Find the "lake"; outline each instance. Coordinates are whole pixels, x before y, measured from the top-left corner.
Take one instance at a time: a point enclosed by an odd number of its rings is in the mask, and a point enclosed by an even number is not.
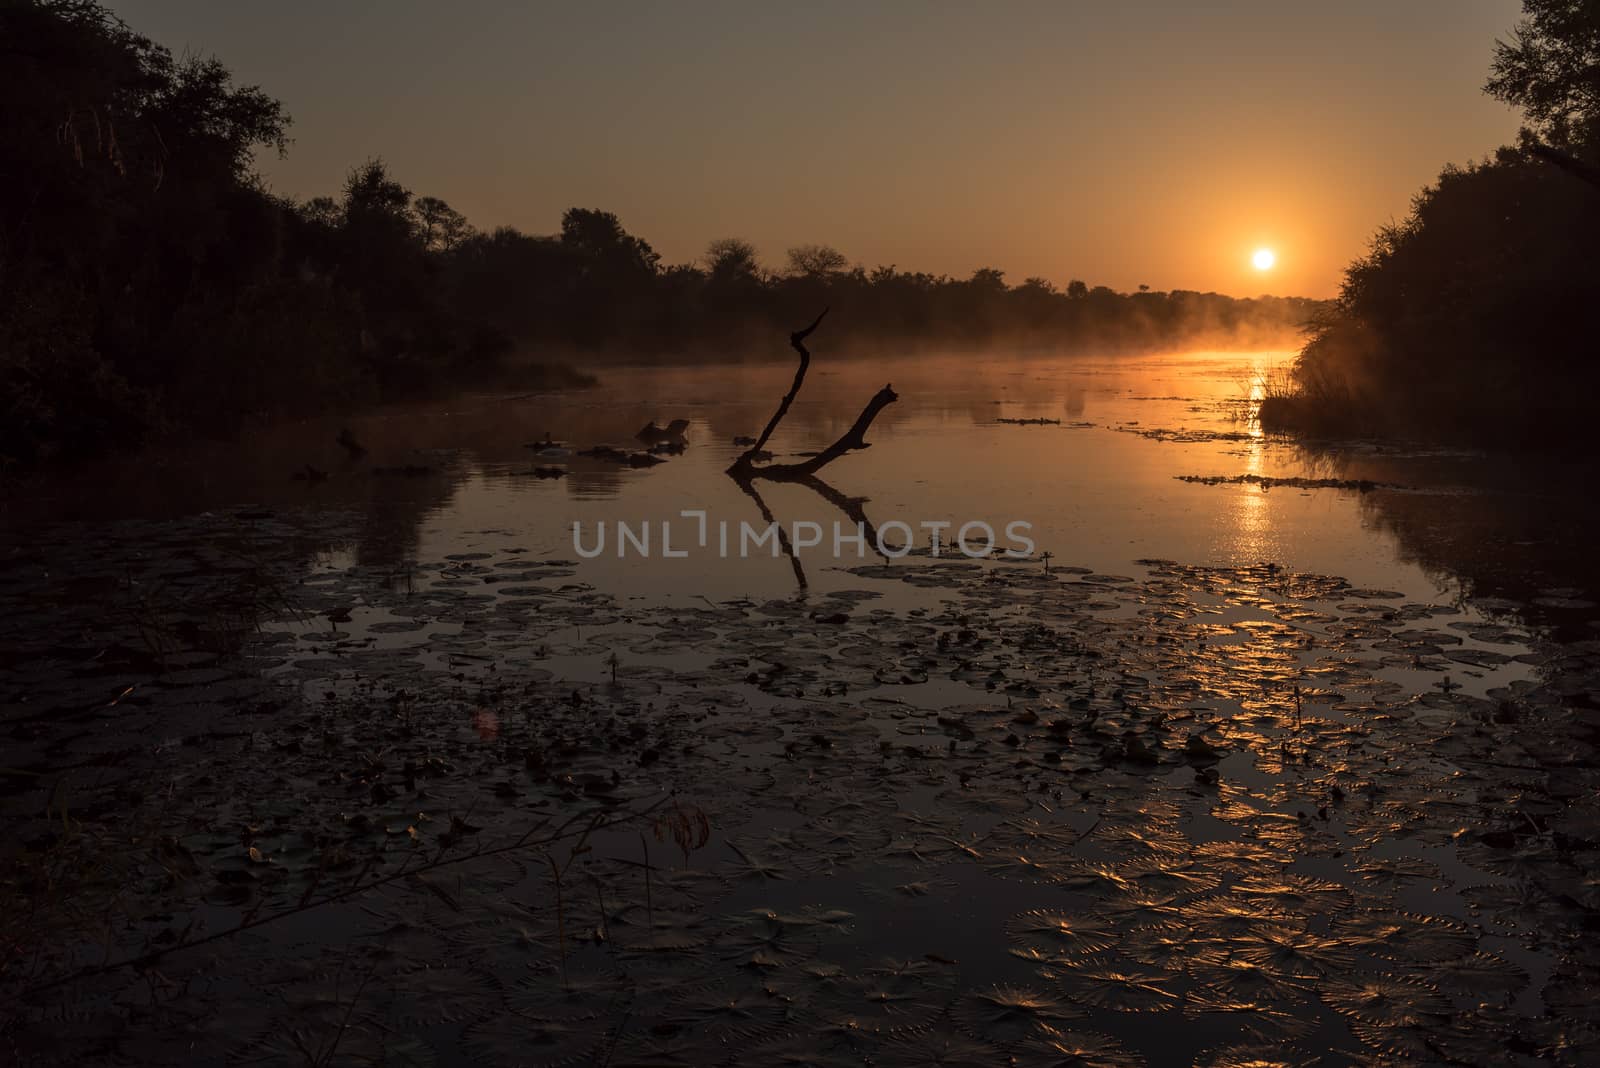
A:
[[[898,393],[856,451],[825,468],[823,488],[758,480],[753,496],[725,473],[791,384],[792,363],[604,367],[598,388],[561,394],[483,395],[248,431],[239,441],[120,460],[7,510],[0,577],[12,880],[6,987],[26,1007],[12,1041],[30,1056],[389,1063],[1210,1064],[1473,1060],[1484,1043],[1582,1062],[1589,1037],[1597,799],[1594,748],[1600,669],[1582,463],[1373,442],[1313,447],[1263,435],[1253,407],[1293,354],[1206,352],[1061,357],[957,354],[837,361],[819,343],[804,388],[769,445],[780,463],[827,447],[885,382]],[[835,553],[830,532],[857,509],[881,530],[898,521],[917,533],[910,554]],[[970,559],[947,542],[964,523],[1027,524],[1027,557]],[[636,453],[641,426],[688,420],[682,449],[642,468],[575,453],[605,442]],[[716,529],[818,523],[820,546],[721,553]],[[653,531],[652,551],[617,551],[617,524]],[[936,554],[923,523],[950,523]]]

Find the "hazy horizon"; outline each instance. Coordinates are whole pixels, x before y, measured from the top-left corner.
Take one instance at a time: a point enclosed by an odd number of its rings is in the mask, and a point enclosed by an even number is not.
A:
[[[259,161],[274,191],[304,197],[337,192],[349,168],[378,155],[409,188],[446,199],[478,226],[553,232],[567,206],[604,207],[674,263],[697,259],[712,238],[744,237],[775,267],[793,244],[832,243],[854,262],[963,276],[984,265],[1002,268],[1012,284],[1034,275],[1113,286],[1330,297],[1344,267],[1444,164],[1480,158],[1515,136],[1513,112],[1480,93],[1493,42],[1517,21],[1515,0],[1391,5],[1361,2],[1314,12],[1246,2],[1210,10],[1154,2],[1100,9],[1012,4],[1001,12],[936,5],[785,9],[716,4],[668,8],[435,8],[421,4],[244,7],[179,0],[117,0],[111,6],[134,27],[178,52],[211,53],[285,103],[295,120],[289,157]],[[1264,245],[1279,252],[1274,271],[1252,271],[1249,252]]]

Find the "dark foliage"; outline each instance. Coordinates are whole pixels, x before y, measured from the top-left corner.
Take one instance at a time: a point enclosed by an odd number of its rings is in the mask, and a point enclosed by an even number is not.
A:
[[[1600,246],[1600,189],[1590,179],[1600,153],[1600,4],[1570,0],[1525,0],[1526,17],[1508,42],[1497,45],[1489,92],[1524,109],[1529,124],[1518,147],[1501,148],[1490,161],[1467,167],[1446,167],[1438,182],[1417,195],[1408,219],[1379,230],[1369,254],[1350,266],[1336,306],[1321,321],[1297,364],[1294,388],[1269,398],[1261,415],[1268,426],[1324,434],[1401,434],[1515,448],[1593,444],[1587,418],[1600,378],[1600,365],[1594,361],[1600,275],[1593,251]]]
[[[222,433],[247,420],[319,407],[349,406],[428,387],[523,379],[536,372],[519,353],[718,356],[766,350],[819,306],[832,305],[852,331],[840,344],[857,352],[913,344],[956,346],[1003,342],[1056,348],[1157,346],[1189,341],[1280,343],[1308,318],[1312,302],[1266,298],[1253,301],[1189,292],[1123,294],[1073,281],[1062,294],[1041,278],[1008,287],[1000,270],[982,269],[965,279],[855,266],[834,248],[812,244],[790,250],[785,271],[768,272],[750,245],[734,238],[713,242],[700,264],[663,266],[656,251],[607,211],[571,208],[554,236],[535,236],[504,228],[481,234],[438,197],[413,196],[378,159],[353,169],[340,196],[292,202],[270,195],[253,170],[256,152],[286,150],[289,117],[257,87],[239,87],[216,59],[177,59],[90,0],[19,0],[0,8],[0,333],[0,464],[26,464],[131,447],[164,428]]]
[[[1561,148],[1592,148],[1600,143],[1600,5],[1590,0],[1524,0],[1524,18],[1513,30],[1508,41],[1497,42],[1486,92],[1522,110],[1529,125],[1528,133]]]

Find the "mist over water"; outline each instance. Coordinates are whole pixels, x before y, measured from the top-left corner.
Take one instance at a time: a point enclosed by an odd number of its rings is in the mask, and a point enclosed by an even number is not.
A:
[[[1395,450],[1343,458],[1340,477],[1371,479],[1404,489],[1265,488],[1254,482],[1209,485],[1180,481],[1180,477],[1326,478],[1332,461],[1262,432],[1252,416],[1264,380],[1288,365],[1293,353],[1193,351],[1124,356],[1024,357],[995,353],[870,359],[818,359],[772,447],[779,460],[826,446],[852,422],[865,396],[890,381],[901,398],[876,420],[869,448],[829,467],[823,476],[840,494],[861,498],[871,523],[907,522],[927,547],[927,523],[983,521],[999,532],[1013,520],[1030,523],[1032,539],[1057,562],[1117,573],[1149,557],[1224,565],[1269,562],[1431,599],[1454,599],[1464,590],[1448,562],[1397,536],[1383,516],[1437,511],[1441,517],[1495,504],[1472,492],[1470,454]],[[793,375],[788,361],[608,367],[595,389],[536,395],[472,394],[388,409],[349,421],[315,420],[264,428],[238,442],[109,465],[26,510],[99,521],[252,506],[298,511],[353,510],[365,516],[363,536],[335,550],[342,558],[388,565],[516,544],[538,557],[575,558],[571,528],[672,523],[678,547],[696,527],[681,511],[703,510],[711,523],[764,525],[754,505],[723,472],[740,451],[732,439],[758,431]],[[787,595],[796,589],[790,564],[765,550],[728,560],[709,550],[681,558],[616,556],[614,538],[601,558],[582,562],[583,579],[605,593],[656,599]],[[544,459],[530,446],[550,436],[577,451],[603,442],[633,448],[640,426],[689,419],[687,451],[645,470],[575,455]],[[802,486],[773,485],[763,491],[779,523],[816,522],[831,532],[840,510]],[[830,544],[805,553],[810,591],[820,594],[851,583]],[[354,462],[334,440],[346,425],[370,452]],[[330,474],[313,485],[289,477],[307,463]],[[540,480],[531,470],[556,465],[566,477]],[[1039,426],[999,420],[1048,420]]]

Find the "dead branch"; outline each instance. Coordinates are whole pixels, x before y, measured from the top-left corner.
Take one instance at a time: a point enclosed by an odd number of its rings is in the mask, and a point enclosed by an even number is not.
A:
[[[800,463],[756,465],[755,461],[787,412],[801,387],[810,362],[810,354],[803,342],[820,324],[827,313],[826,309],[807,327],[790,335],[790,343],[800,357],[794,381],[765,428],[753,446],[740,455],[727,472],[738,481],[745,482],[755,478],[795,481],[815,475],[820,469],[848,452],[869,447],[864,435],[880,411],[899,398],[888,384],[874,395],[850,429],[828,448]]]
[[[787,480],[805,486],[836,507],[853,523],[857,524],[868,545],[882,558],[888,560],[879,547],[877,530],[865,513],[864,506],[867,498],[848,496],[812,474]],[[753,499],[764,522],[777,528],[777,535],[781,551],[790,561],[798,587],[803,590],[809,587],[803,566],[782,525],[778,524],[773,514],[750,478],[735,478],[736,483],[741,490]]]
[[[864,505],[868,498],[847,496],[815,475],[808,475],[795,479],[798,483],[811,489],[825,500],[837,507],[852,522],[858,524],[868,544],[877,552],[879,543],[877,530],[865,513]]]
[[[798,587],[803,590],[809,587],[802,563],[789,541],[782,525],[778,523],[765,501],[755,487],[752,480],[747,478],[736,478],[735,480],[740,489],[753,499],[764,522],[770,527],[776,527],[779,544],[783,553],[790,561]]]
[[[793,383],[763,431],[754,444],[739,457],[734,466],[749,465],[762,450],[789,408],[801,388],[810,360],[810,355],[803,342],[820,324],[830,310],[826,308],[809,326],[790,335],[790,345],[799,353],[800,360]]]
[[[799,463],[759,465],[755,462],[801,389],[811,356],[803,341],[820,325],[827,313],[826,308],[810,325],[791,334],[789,341],[800,357],[793,382],[759,437],[726,471],[752,500],[766,523],[777,527],[780,547],[791,563],[798,586],[803,590],[808,586],[803,566],[784,532],[754,484],[755,479],[795,482],[806,486],[837,507],[853,522],[857,523],[870,544],[877,545],[877,530],[864,514],[864,498],[848,497],[817,477],[819,469],[848,452],[869,447],[865,434],[880,411],[899,398],[890,385],[886,385],[873,396],[851,427],[829,447]]]
[[[751,476],[775,480],[797,481],[815,475],[822,467],[849,452],[870,447],[864,436],[878,413],[899,398],[890,385],[886,385],[873,396],[850,429],[835,442],[821,452],[799,463],[787,464],[768,464],[750,468]]]

